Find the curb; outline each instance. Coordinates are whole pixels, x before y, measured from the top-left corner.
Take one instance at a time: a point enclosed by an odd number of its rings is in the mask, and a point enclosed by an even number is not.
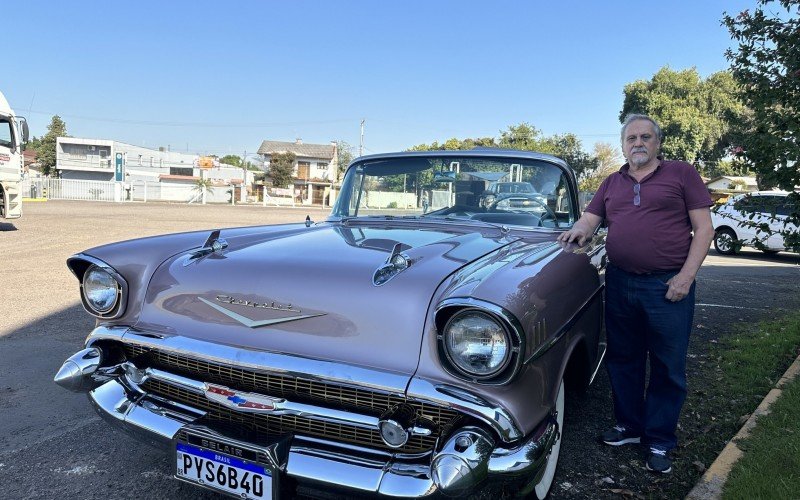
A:
[[[32,202],[45,202],[49,199],[47,198],[40,197],[38,198],[31,198],[25,197],[27,198],[23,198],[23,203]]]
[[[733,466],[743,454],[741,450],[737,445],[737,441],[746,438],[756,425],[757,418],[770,413],[770,407],[782,393],[783,386],[800,375],[800,356],[798,356],[757,408],[751,415],[739,431],[726,445],[716,459],[685,498],[689,500],[721,499],[723,487]]]

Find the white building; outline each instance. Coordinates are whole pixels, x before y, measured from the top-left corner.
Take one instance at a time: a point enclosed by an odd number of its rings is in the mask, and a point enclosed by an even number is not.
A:
[[[58,137],[56,147],[56,169],[62,178],[66,179],[110,181],[125,179],[115,178],[116,156],[121,153],[123,162],[122,176],[129,170],[136,170],[153,174],[192,175],[199,156],[192,154],[155,150],[106,139]]]
[[[706,182],[706,185],[709,190],[722,191],[736,191],[749,192],[758,190],[758,186],[755,177],[747,176],[720,176]]]
[[[293,170],[294,184],[293,188],[295,196],[304,204],[323,204],[326,196],[336,179],[337,171],[337,147],[335,141],[328,144],[305,144],[298,138],[295,142],[271,141],[267,140],[263,141],[257,153],[263,157],[265,170],[269,173],[269,164],[273,154],[290,152],[296,155],[296,160]],[[282,189],[287,186],[274,186]]]
[[[194,154],[157,150],[136,146],[113,140],[69,137],[58,137],[56,148],[56,169],[63,180],[116,181],[123,182],[127,190],[144,190],[149,193],[147,198],[168,201],[186,201],[188,188],[202,178],[211,180],[215,195],[208,201],[222,202],[231,198],[227,190],[234,190],[236,201],[246,201],[247,189],[241,187],[253,185],[254,173],[241,168],[217,163],[207,169],[198,166],[199,155]],[[117,168],[117,156],[121,159],[121,168]]]

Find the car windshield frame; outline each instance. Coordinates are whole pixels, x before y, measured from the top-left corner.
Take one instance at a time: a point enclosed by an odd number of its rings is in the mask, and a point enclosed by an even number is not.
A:
[[[331,214],[331,219],[347,220],[364,218],[419,219],[442,221],[471,221],[532,228],[567,229],[577,221],[580,215],[574,172],[562,161],[545,155],[527,154],[507,156],[500,154],[472,154],[461,152],[432,152],[369,156],[355,161],[348,168]],[[490,191],[488,187],[505,182],[530,185],[530,192],[498,193]]]

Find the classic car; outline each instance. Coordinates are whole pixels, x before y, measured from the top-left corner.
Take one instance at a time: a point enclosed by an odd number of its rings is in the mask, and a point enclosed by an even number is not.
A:
[[[784,239],[786,233],[797,232],[798,226],[787,221],[794,208],[793,201],[788,192],[780,191],[759,191],[734,196],[712,210],[711,215],[715,234],[713,242],[716,250],[721,254],[730,255],[736,254],[742,246],[758,246],[764,253],[774,253],[791,250]]]
[[[547,201],[546,198],[534,190],[533,186],[527,182],[492,182],[482,194],[479,200],[479,206],[486,208],[489,211],[494,210],[526,212],[530,211],[543,213],[548,211]]]
[[[54,379],[60,386],[86,393],[97,412],[108,422],[170,453],[174,478],[241,498],[369,496],[413,498],[457,497],[494,491],[543,499],[553,482],[563,434],[565,386],[585,389],[593,378],[605,352],[601,321],[606,248],[600,235],[582,247],[560,245],[555,238],[579,218],[575,174],[564,161],[541,153],[489,150],[386,153],[359,158],[349,165],[331,215],[325,221],[192,232],[133,240],[90,249],[69,258],[67,264],[80,283],[80,300],[97,321],[82,350],[66,360]],[[560,197],[540,213],[485,209],[471,193],[484,192],[488,173],[508,172],[523,183],[558,178]],[[431,204],[426,214],[421,207],[423,198]]]

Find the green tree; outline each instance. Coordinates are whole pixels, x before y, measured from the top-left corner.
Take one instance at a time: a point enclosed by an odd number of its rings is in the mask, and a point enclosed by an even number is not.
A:
[[[759,0],[754,12],[746,10],[734,16],[725,13],[722,21],[738,46],[726,52],[734,77],[741,87],[741,97],[752,111],[744,123],[738,155],[756,172],[760,188],[778,187],[789,192],[794,202],[794,208],[787,222],[800,226],[800,195],[795,190],[800,184],[800,169],[797,164],[800,157],[800,0]],[[800,252],[800,231],[785,231],[784,238],[787,246]]]
[[[512,125],[500,132],[499,141],[491,137],[461,139],[453,138],[449,139],[443,143],[421,144],[409,149],[413,151],[428,150],[470,150],[476,147],[489,147],[533,151],[554,155],[563,159],[579,174],[588,169],[592,169],[596,166],[594,158],[583,151],[581,141],[573,133],[557,134],[548,137],[543,136],[540,130],[528,123],[524,122],[517,125]]]
[[[336,142],[337,168],[337,177],[336,182],[338,182],[347,167],[353,159],[353,148],[346,142],[342,140],[337,140]]]
[[[37,151],[37,160],[40,164],[42,173],[47,176],[51,175],[54,171],[56,164],[56,141],[57,137],[67,137],[66,126],[64,121],[57,115],[52,117],[51,122],[47,127],[48,131],[42,138],[40,145]]]
[[[438,140],[430,144],[422,144],[411,147],[408,151],[447,150],[470,150],[476,147],[499,147],[494,138],[488,137],[483,138],[472,138],[462,139],[452,138],[439,145]]]
[[[557,134],[543,139],[539,147],[538,151],[556,156],[565,160],[572,168],[579,177],[585,172],[593,171],[597,166],[597,162],[596,158],[584,152],[581,141],[573,133],[567,133],[563,134]]]
[[[242,167],[242,160],[239,156],[235,155],[225,155],[219,160],[221,164],[222,163],[238,167]]]
[[[296,158],[295,154],[291,152],[287,152],[283,153],[275,153],[271,155],[269,167],[269,175],[272,180],[273,186],[282,188],[290,186],[292,182],[294,166]]]
[[[730,72],[718,72],[703,80],[695,68],[678,71],[663,66],[649,81],[640,80],[624,86],[624,101],[620,116],[620,123],[629,113],[642,113],[653,117],[662,127],[665,137],[662,148],[665,157],[684,160],[701,167],[708,162],[715,163],[729,152],[736,126],[747,112],[738,95],[738,86]]]
[[[38,153],[40,146],[41,148],[42,139],[37,137],[33,136],[29,141],[26,146],[27,149],[30,149],[37,152]]]
[[[541,131],[529,123],[524,122],[517,125],[509,126],[507,130],[501,132],[499,146],[503,148],[515,149],[527,151],[535,151],[546,152],[541,150],[542,144]]]
[[[593,152],[593,157],[595,164],[594,168],[585,170],[579,178],[579,186],[581,191],[595,192],[606,177],[619,169],[624,162],[624,158],[619,148],[616,147],[609,143],[598,142],[594,145]]]

